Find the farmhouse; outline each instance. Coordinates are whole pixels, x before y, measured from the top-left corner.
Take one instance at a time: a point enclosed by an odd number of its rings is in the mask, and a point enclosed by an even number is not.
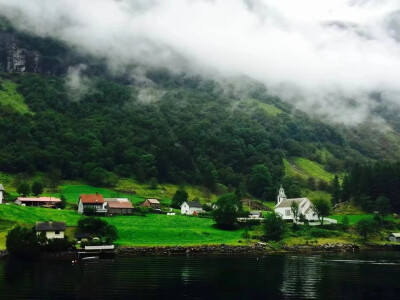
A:
[[[277,199],[277,203],[275,206],[274,211],[280,214],[284,220],[294,220],[293,214],[291,208],[292,203],[295,202],[299,205],[299,215],[302,214],[309,221],[317,221],[318,219],[317,215],[314,211],[313,206],[311,202],[308,198],[297,198],[287,199],[284,190],[281,185]]]
[[[35,228],[36,230],[37,235],[40,235],[43,231],[45,234],[47,239],[52,239],[59,238],[61,239],[65,237],[66,223],[64,222],[57,222],[50,221],[46,222],[36,222]]]
[[[5,191],[3,186],[4,185],[0,184],[0,204],[4,203],[3,202],[3,199],[4,195],[3,195]]]
[[[389,240],[392,242],[400,242],[400,233],[391,233],[389,236]]]
[[[108,212],[109,215],[128,215],[133,213],[133,208],[132,204],[129,200],[125,199],[128,201],[121,200],[123,201],[106,201],[106,208]]]
[[[31,206],[39,206],[49,208],[54,208],[59,203],[61,203],[61,199],[53,197],[18,197],[15,201],[14,203],[18,205]]]
[[[101,194],[95,193],[97,194],[90,194],[80,195],[78,203],[78,213],[82,214],[86,208],[90,208],[94,210],[94,212],[99,213],[106,213],[107,211],[105,207],[106,204]]]
[[[151,198],[147,198],[142,204],[142,207],[150,207],[156,209],[160,209],[160,203],[158,199]]]
[[[199,213],[204,212],[204,211],[200,202],[195,201],[191,202],[190,201],[186,202],[186,201],[182,203],[181,208],[181,214],[192,215],[196,215]]]

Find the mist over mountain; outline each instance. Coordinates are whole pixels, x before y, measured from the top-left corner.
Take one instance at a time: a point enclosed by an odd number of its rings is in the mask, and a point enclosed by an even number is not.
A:
[[[17,29],[43,37],[49,37],[62,41],[80,53],[101,59],[113,74],[128,74],[133,78],[146,81],[145,72],[148,68],[166,68],[170,71],[201,75],[218,80],[241,76],[247,76],[266,85],[269,93],[322,120],[353,125],[372,119],[377,124],[385,124],[385,119],[373,113],[382,104],[398,108],[400,103],[398,82],[400,59],[399,29],[400,5],[397,0],[375,1],[353,1],[335,0],[323,1],[309,0],[296,3],[292,1],[244,0],[186,1],[96,0],[70,1],[33,0],[28,2],[20,0],[0,0],[0,14],[8,18]]]

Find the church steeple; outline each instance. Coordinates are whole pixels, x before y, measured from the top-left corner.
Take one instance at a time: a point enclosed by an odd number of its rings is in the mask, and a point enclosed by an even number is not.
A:
[[[281,184],[280,190],[279,188],[279,193],[277,197],[277,202],[278,204],[283,200],[287,198],[286,196],[283,188]]]

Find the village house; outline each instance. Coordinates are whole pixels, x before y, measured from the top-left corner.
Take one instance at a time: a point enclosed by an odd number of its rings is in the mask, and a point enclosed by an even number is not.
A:
[[[104,197],[100,194],[96,193],[97,194],[86,194],[80,195],[78,203],[78,213],[80,214],[84,213],[85,208],[89,208],[93,209],[95,213],[107,213],[107,209],[105,207],[106,203],[103,198]]]
[[[389,236],[389,241],[399,243],[400,241],[400,233],[391,233]]]
[[[141,206],[144,207],[150,207],[156,209],[160,209],[160,203],[158,199],[151,198],[147,198],[142,204]]]
[[[74,234],[74,238],[78,243],[90,241],[91,239],[91,235],[89,233],[83,232],[77,232]]]
[[[109,216],[110,215],[129,215],[133,213],[133,208],[132,204],[128,199],[124,198],[103,198],[106,203],[106,208]]]
[[[3,202],[4,194],[5,191],[4,188],[2,184],[0,184],[0,204],[4,203]]]
[[[192,215],[196,215],[200,213],[205,212],[202,207],[201,203],[196,201],[190,202],[191,201],[186,201],[182,203],[181,208],[181,214]]]
[[[262,212],[260,211],[252,211],[251,213],[250,211],[249,218],[254,219],[258,219],[262,218]]]
[[[45,234],[47,239],[53,239],[57,238],[62,239],[65,237],[66,223],[64,222],[57,222],[50,221],[46,222],[36,222],[35,228],[36,230],[37,235],[40,235],[43,231]]]
[[[48,208],[55,208],[57,204],[62,203],[61,199],[53,197],[18,197],[15,201],[14,203],[18,205],[29,206],[38,206]]]
[[[292,203],[295,202],[299,205],[299,215],[301,214],[309,221],[318,221],[318,217],[313,208],[311,201],[307,198],[297,198],[287,199],[284,190],[281,185],[277,199],[277,203],[275,206],[274,211],[280,214],[284,220],[294,220],[293,214],[291,208]]]

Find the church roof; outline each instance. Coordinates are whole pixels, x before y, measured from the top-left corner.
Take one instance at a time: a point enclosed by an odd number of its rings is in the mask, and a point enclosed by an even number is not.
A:
[[[291,199],[285,199],[280,202],[280,203],[275,206],[275,208],[287,208],[291,207],[291,206],[293,202],[297,202],[299,205],[305,200],[310,200],[307,198],[293,198]]]

